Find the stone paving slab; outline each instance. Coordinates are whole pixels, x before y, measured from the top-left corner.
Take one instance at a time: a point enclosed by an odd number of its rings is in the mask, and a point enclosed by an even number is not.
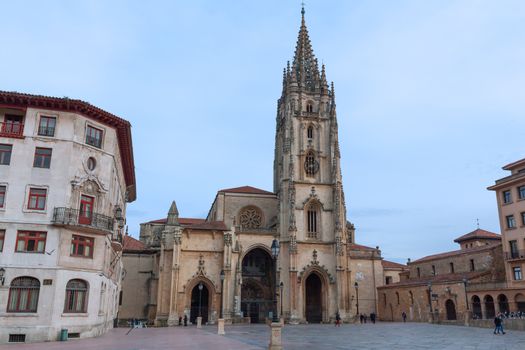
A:
[[[455,326],[435,325],[420,323],[377,323],[379,324],[345,325],[337,328],[332,325],[286,325],[283,329],[283,344],[285,350],[312,350],[317,349],[340,350],[345,349],[368,350],[384,349],[393,350],[423,349],[440,350],[525,350],[525,332],[515,331],[508,331],[506,335],[493,335],[492,329]],[[79,349],[92,350],[144,350],[148,349],[159,350],[176,349],[207,350],[256,350],[267,349],[271,330],[265,325],[226,325],[226,336],[216,335],[217,326],[206,326],[201,329],[193,327],[178,327],[135,329],[127,336],[128,329],[114,329],[104,336],[96,338],[44,343],[0,345],[0,350],[47,350],[75,350]]]

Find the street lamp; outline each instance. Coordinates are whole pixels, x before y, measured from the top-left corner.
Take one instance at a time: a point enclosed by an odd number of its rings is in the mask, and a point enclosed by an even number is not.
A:
[[[280,289],[280,317],[282,317],[283,311],[283,291],[284,283],[281,281],[279,285]]]
[[[199,317],[201,317],[201,307],[202,295],[203,285],[201,281],[198,286],[199,292]]]
[[[223,290],[223,286],[225,277],[225,273],[224,270],[221,270],[220,274],[221,286],[221,294],[220,311],[220,317],[222,320],[223,316],[223,297],[224,299]]]
[[[469,309],[469,304],[468,300],[466,286],[467,288],[468,281],[466,277],[464,277],[462,281],[464,286],[464,291],[465,295],[466,307],[468,311]]]
[[[359,299],[358,288],[359,286],[357,280],[354,284],[355,289],[356,293],[356,314],[359,315]]]
[[[2,266],[2,268],[0,268],[0,282],[3,287],[5,280],[5,270]]]
[[[277,297],[276,293],[277,279],[277,260],[279,253],[280,249],[279,242],[277,239],[273,239],[271,247],[271,251],[273,259],[275,269],[274,274],[274,281],[273,285],[274,289],[273,311],[273,315],[272,322],[276,323],[280,321],[277,317]]]

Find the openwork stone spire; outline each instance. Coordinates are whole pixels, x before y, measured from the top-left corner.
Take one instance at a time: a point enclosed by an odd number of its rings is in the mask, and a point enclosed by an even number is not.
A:
[[[314,54],[306,25],[304,16],[305,12],[303,7],[301,11],[302,16],[301,25],[296,46],[292,67],[291,77],[293,81],[298,83],[301,86],[312,91],[319,86],[320,75],[317,60]]]

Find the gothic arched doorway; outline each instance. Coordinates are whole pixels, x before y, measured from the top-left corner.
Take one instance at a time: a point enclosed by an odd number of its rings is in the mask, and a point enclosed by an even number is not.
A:
[[[319,276],[315,273],[311,273],[308,277],[305,282],[305,318],[308,323],[320,323],[322,320],[322,282]]]
[[[196,285],[192,290],[191,299],[190,322],[194,324],[196,323],[196,318],[200,315],[202,318],[202,324],[206,324],[208,321],[209,299],[209,293],[208,289],[205,284],[201,282]],[[202,288],[199,287],[202,286]]]
[[[255,248],[247,253],[243,259],[242,264],[241,310],[245,317],[250,317],[250,323],[257,323],[264,322],[266,317],[269,317],[269,313],[273,307],[273,284],[275,271],[273,261],[269,253],[261,248]]]
[[[446,310],[447,320],[457,320],[456,310],[454,302],[450,299],[448,299],[445,304]]]
[[[489,295],[487,295],[484,297],[484,301],[486,313],[485,318],[487,319],[491,319],[495,317],[495,307],[493,298]]]

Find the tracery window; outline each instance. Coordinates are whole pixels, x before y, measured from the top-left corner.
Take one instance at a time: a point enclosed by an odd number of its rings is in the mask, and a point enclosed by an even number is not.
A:
[[[240,214],[240,223],[242,228],[249,228],[247,229],[260,228],[262,225],[262,215],[259,209],[255,207],[251,206],[243,209]]]
[[[307,232],[308,238],[317,238],[318,236],[319,221],[318,214],[318,205],[316,204],[310,204],[307,210]]]
[[[319,169],[319,164],[315,158],[313,152],[309,152],[306,156],[305,162],[304,165],[305,171],[307,176],[313,176],[316,174]]]

